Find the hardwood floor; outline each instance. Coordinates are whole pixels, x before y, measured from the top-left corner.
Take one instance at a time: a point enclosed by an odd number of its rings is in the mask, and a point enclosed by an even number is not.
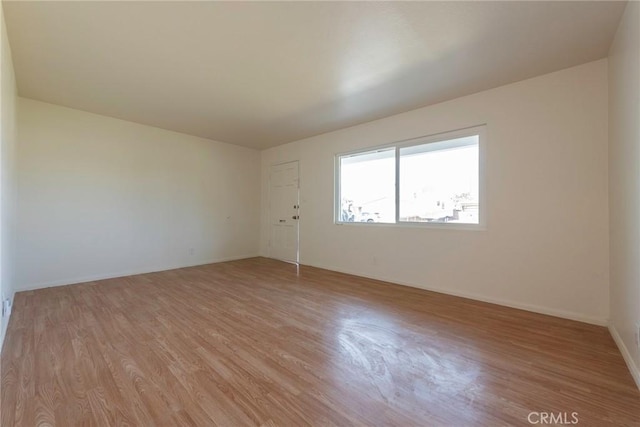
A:
[[[275,426],[329,425],[468,426],[529,425],[530,412],[560,413],[569,424],[576,414],[580,426],[640,425],[640,395],[610,335],[605,328],[313,268],[259,258],[18,293],[1,358],[1,426],[171,426],[252,425]],[[540,415],[532,414],[530,421],[540,421]]]

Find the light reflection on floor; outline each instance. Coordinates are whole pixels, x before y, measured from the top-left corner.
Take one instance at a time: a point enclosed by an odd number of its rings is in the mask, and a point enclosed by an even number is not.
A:
[[[340,319],[335,334],[335,346],[338,350],[330,364],[333,368],[333,381],[336,386],[345,389],[361,386],[361,392],[401,407],[411,406],[411,410],[415,411],[421,407],[428,419],[437,415],[440,402],[457,402],[466,406],[467,419],[471,424],[482,418],[482,413],[473,409],[473,403],[484,388],[482,381],[481,368],[475,361],[450,351],[451,345],[440,343],[441,338],[437,332],[427,335],[412,331],[407,319],[397,318],[391,313],[364,310],[355,315]],[[465,343],[466,350],[473,351],[472,343]]]

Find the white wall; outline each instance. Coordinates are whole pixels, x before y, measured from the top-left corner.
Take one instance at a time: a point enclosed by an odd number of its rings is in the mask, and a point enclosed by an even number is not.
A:
[[[172,268],[257,255],[259,238],[260,156],[258,151],[26,99],[18,98],[18,239],[16,261],[17,290],[35,288]]]
[[[268,233],[267,208],[269,164],[300,159],[301,212],[300,227],[300,254],[302,263],[500,303],[605,325],[608,317],[608,223],[607,168],[607,63],[605,59],[443,103],[270,149],[262,152],[262,224],[261,253],[268,256]],[[488,225],[486,231],[474,231],[333,224],[334,155],[341,152],[476,125],[487,123],[487,161],[486,165]],[[515,216],[515,206],[524,213]]]
[[[15,160],[16,130],[16,85],[10,47],[6,30],[2,5],[0,5],[0,124],[0,242],[0,300],[13,299],[14,289],[13,262],[16,195],[15,188]],[[0,349],[1,349],[8,323],[8,315],[0,319]]]
[[[610,180],[609,184],[610,222],[610,268],[611,330],[640,388],[640,351],[635,343],[634,333],[640,322],[640,120],[640,3],[629,1],[610,51],[609,62],[609,124],[609,158]]]

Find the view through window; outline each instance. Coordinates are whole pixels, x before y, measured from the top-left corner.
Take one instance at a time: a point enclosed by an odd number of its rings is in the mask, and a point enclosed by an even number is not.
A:
[[[395,148],[342,157],[340,161],[341,208],[340,215],[340,222],[380,222],[391,223],[395,222],[395,189],[396,171]]]
[[[426,142],[422,141],[374,150],[338,156],[338,179],[337,222],[390,223],[447,223],[480,224],[479,133],[452,138],[444,137]]]

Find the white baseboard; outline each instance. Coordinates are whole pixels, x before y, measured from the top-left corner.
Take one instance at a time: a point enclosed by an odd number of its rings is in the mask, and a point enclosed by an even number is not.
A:
[[[2,324],[2,330],[0,330],[0,354],[1,354],[3,346],[11,316],[13,305],[13,300],[15,293],[16,292],[13,292],[10,297],[11,303],[11,308],[5,320]],[[0,301],[0,304],[2,304],[2,301]]]
[[[475,300],[504,306],[523,310],[582,322],[602,326],[608,326],[608,319],[588,316],[578,313],[511,301],[497,298],[493,298],[469,292],[432,287],[419,283],[412,283],[400,281],[392,278],[371,275],[359,272],[345,270],[317,264],[301,262],[301,264],[333,271],[397,284],[426,290]]]
[[[248,254],[229,257],[217,258],[204,260],[183,264],[160,266],[149,268],[145,268],[134,270],[123,271],[115,273],[100,274],[96,275],[64,279],[38,283],[19,287],[14,292],[28,291],[52,287],[69,285],[96,281],[143,274],[165,271],[208,264],[232,261],[243,259],[258,257],[258,254]]]
[[[612,337],[613,338],[621,353],[634,380],[639,390],[640,388],[640,369],[636,366],[630,353],[624,342],[613,324],[609,322],[608,328]]]

